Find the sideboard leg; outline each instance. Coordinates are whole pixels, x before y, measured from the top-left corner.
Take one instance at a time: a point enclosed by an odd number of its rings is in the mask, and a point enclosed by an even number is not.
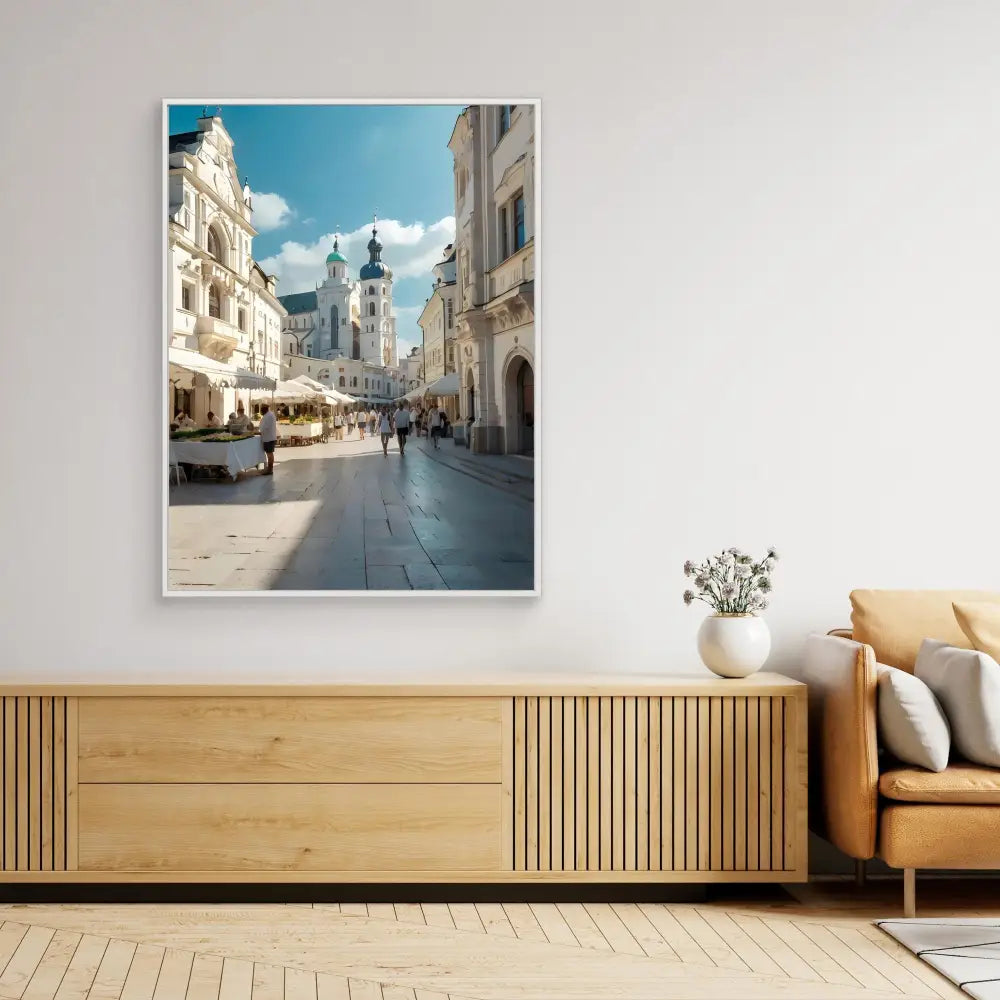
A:
[[[903,905],[905,918],[914,918],[916,914],[916,870],[913,868],[906,868],[903,873],[904,887],[904,903]]]
[[[855,882],[857,887],[864,887],[866,884],[867,872],[867,863],[865,859],[855,859]]]

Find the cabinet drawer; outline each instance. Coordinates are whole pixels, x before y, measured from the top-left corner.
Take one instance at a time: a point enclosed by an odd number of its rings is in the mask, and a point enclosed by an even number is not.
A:
[[[110,697],[79,700],[79,773],[81,782],[238,782],[499,783],[501,775],[501,711],[499,698],[373,697],[260,697]]]
[[[315,785],[303,784],[200,785],[82,784],[79,796],[79,868],[85,871],[294,871],[357,872],[498,870],[500,866],[501,790],[497,785]]]

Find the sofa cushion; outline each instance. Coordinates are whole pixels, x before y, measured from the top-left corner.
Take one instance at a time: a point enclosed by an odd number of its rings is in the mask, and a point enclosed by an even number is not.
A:
[[[934,694],[922,680],[908,672],[876,663],[878,699],[878,733],[881,744],[901,762],[937,772],[943,771],[948,765],[951,743],[951,736],[947,719],[941,706]]]
[[[953,609],[958,623],[974,649],[987,653],[995,660],[1000,661],[1000,602],[953,602]]]
[[[1000,602],[1000,593],[980,591],[860,590],[851,592],[853,640],[874,647],[876,661],[912,672],[922,640],[927,637],[933,637],[958,647],[971,648],[971,644],[957,622],[953,608],[953,602],[978,601]]]
[[[943,642],[927,639],[922,644],[915,665],[915,675],[927,684],[943,707],[949,723],[955,748],[971,762],[1000,768],[1000,665],[986,653],[953,647]]]
[[[954,764],[939,773],[915,768],[903,768],[887,771],[879,777],[879,792],[886,798],[904,802],[1000,805],[1000,770],[971,764]]]

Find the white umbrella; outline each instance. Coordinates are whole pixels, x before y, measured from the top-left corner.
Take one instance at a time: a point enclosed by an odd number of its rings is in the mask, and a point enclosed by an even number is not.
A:
[[[299,375],[291,381],[306,386],[307,386],[322,394],[335,403],[352,403],[356,402],[355,398],[349,395],[317,381],[306,375]]]
[[[323,398],[322,394],[307,386],[302,383],[294,381],[279,381],[272,393],[272,397],[275,402],[286,402],[301,403],[314,402]]]

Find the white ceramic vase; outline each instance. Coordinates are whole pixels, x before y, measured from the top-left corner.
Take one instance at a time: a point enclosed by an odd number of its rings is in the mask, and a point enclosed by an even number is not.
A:
[[[764,620],[752,614],[726,614],[718,613],[705,618],[698,632],[698,651],[705,665],[718,676],[729,678],[743,678],[759,670],[767,660],[771,645],[769,629]]]

